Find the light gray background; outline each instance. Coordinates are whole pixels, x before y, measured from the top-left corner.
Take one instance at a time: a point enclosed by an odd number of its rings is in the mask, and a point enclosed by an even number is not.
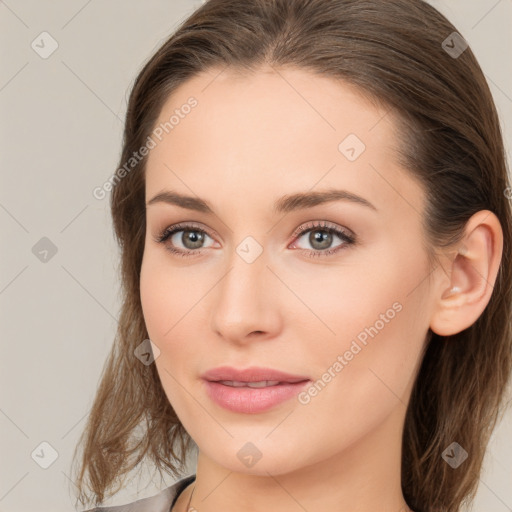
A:
[[[0,24],[2,64],[0,69],[1,151],[0,225],[2,230],[2,251],[0,281],[1,335],[2,344],[1,361],[0,429],[1,435],[0,512],[74,510],[73,486],[69,480],[71,456],[92,401],[100,373],[114,337],[119,306],[118,251],[113,235],[107,198],[98,201],[92,194],[94,187],[101,186],[115,170],[121,147],[122,124],[128,92],[141,65],[188,14],[200,4],[200,0],[103,1],[83,0],[45,2],[34,0],[0,1]],[[510,161],[512,118],[512,0],[431,0],[433,4],[450,19],[472,47],[486,75],[499,110]],[[512,512],[512,414],[510,410],[493,435],[474,508],[475,512]],[[174,481],[169,477],[165,483],[143,481],[138,492],[134,482],[109,502],[118,504],[151,495]],[[44,60],[30,45],[45,30],[59,43],[56,51]],[[42,263],[31,250],[45,236],[57,247],[57,253]],[[39,445],[47,441],[59,455],[47,470],[35,463],[49,457],[50,450]]]

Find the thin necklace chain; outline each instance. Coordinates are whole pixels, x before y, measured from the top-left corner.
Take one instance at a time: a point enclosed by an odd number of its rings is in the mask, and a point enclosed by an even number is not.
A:
[[[193,494],[195,490],[195,484],[194,486],[191,494],[187,505],[186,512],[189,512],[190,508],[191,501]]]

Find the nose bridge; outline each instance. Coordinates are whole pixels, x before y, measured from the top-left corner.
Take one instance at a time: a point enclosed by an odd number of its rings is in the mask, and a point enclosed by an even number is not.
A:
[[[272,290],[270,280],[274,277],[267,267],[268,259],[262,246],[253,237],[247,237],[235,247],[228,261],[228,272],[219,284],[215,297],[215,303],[212,308],[212,320],[213,328],[225,337],[240,339],[254,331],[268,331],[271,327],[270,323],[277,309],[271,298],[276,296]]]
[[[261,247],[259,256],[255,253],[256,249],[254,245],[246,242],[241,242],[234,250],[229,260],[229,266],[230,270],[221,288],[221,300],[226,303],[231,311],[235,311],[242,306],[255,310],[262,299],[261,294],[263,290],[262,283],[266,281],[268,270],[266,267],[266,256]]]

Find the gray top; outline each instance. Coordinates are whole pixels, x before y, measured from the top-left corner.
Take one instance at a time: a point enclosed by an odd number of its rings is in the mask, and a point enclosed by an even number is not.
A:
[[[103,507],[97,507],[84,512],[169,512],[180,494],[187,486],[195,480],[196,474],[182,478],[156,495],[129,503],[123,505]]]

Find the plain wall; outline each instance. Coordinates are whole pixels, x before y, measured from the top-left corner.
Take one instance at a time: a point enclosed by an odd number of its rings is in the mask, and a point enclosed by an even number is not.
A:
[[[75,499],[69,477],[72,453],[85,422],[105,360],[113,340],[119,311],[118,249],[114,242],[108,199],[96,200],[91,192],[109,178],[117,167],[128,92],[141,65],[201,1],[175,0],[124,1],[62,1],[10,0],[0,3],[0,24],[2,65],[0,70],[1,148],[0,224],[2,231],[0,294],[2,351],[0,373],[0,429],[1,435],[0,512],[53,512],[74,510]],[[487,77],[501,117],[508,155],[512,146],[512,2],[508,0],[447,0],[431,2],[452,21],[470,44]],[[492,437],[474,508],[474,512],[504,512],[512,510],[512,412],[508,412]],[[156,482],[137,488],[134,482],[111,501],[117,504],[148,496],[174,481],[169,477],[165,483]],[[39,35],[46,30],[59,46],[47,59],[37,53],[51,50],[50,37]],[[59,457],[45,470],[33,459],[49,462],[53,450],[41,442],[49,443]],[[43,36],[45,43],[33,48]]]

